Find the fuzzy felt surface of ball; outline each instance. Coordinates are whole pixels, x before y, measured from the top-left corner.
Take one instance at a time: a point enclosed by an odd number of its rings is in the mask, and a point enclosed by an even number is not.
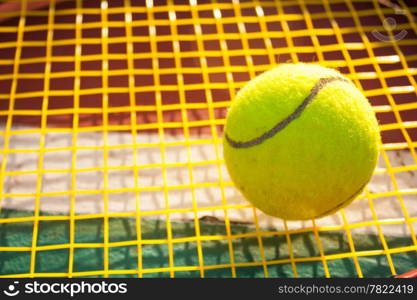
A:
[[[298,64],[282,64],[258,76],[246,84],[238,93],[232,103],[227,115],[223,141],[224,157],[228,171],[234,184],[251,203],[266,214],[288,220],[304,220],[318,218],[331,214],[351,203],[362,191],[371,178],[377,162],[380,139],[377,119],[367,99],[355,85],[338,71],[315,64],[296,63]]]

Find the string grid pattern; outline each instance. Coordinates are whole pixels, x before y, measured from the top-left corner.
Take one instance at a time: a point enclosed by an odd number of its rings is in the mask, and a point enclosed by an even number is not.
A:
[[[10,225],[30,224],[31,243],[25,245],[1,243],[0,256],[27,254],[27,272],[1,275],[8,277],[146,276],[158,274],[174,278],[183,272],[193,272],[194,276],[207,277],[212,270],[227,269],[231,277],[239,277],[239,268],[258,268],[262,277],[277,276],[271,270],[276,266],[288,265],[289,276],[299,277],[298,265],[305,263],[319,263],[324,277],[333,277],[332,261],[349,260],[357,277],[366,276],[360,263],[363,258],[379,256],[386,262],[390,274],[397,274],[395,255],[417,251],[416,229],[417,215],[410,213],[405,198],[417,200],[417,187],[404,188],[396,180],[398,173],[417,171],[417,26],[415,22],[417,7],[398,0],[394,7],[387,7],[375,0],[205,1],[162,1],[146,0],[50,2],[46,7],[29,9],[37,0],[22,1],[18,11],[0,12],[0,74],[1,130],[0,195],[1,225],[5,231]],[[234,189],[224,166],[221,143],[226,112],[237,91],[250,79],[281,62],[314,62],[341,70],[361,89],[371,102],[380,122],[382,140],[380,160],[383,166],[376,169],[375,176],[388,176],[391,188],[380,193],[367,188],[359,198],[368,202],[371,219],[353,223],[343,209],[337,213],[343,222],[337,225],[320,225],[316,219],[303,228],[293,228],[283,220],[281,229],[264,227],[259,223],[260,212],[246,202],[231,203],[227,192]],[[40,253],[65,251],[67,259],[65,272],[38,272]],[[68,235],[65,243],[42,244],[42,225],[46,222],[60,222],[68,225]],[[97,219],[102,231],[102,241],[82,242],[78,237],[77,223]],[[82,249],[98,249],[101,269],[79,270],[73,267]],[[369,249],[357,249],[354,235],[355,229],[374,227],[380,247]],[[44,214],[41,209],[43,199],[49,197],[67,197],[70,211],[66,214]],[[130,249],[136,258],[133,269],[117,269],[112,266],[111,251],[122,248]],[[101,196],[103,208],[100,213],[76,214],[78,196]],[[410,242],[393,248],[387,240],[385,226],[405,225]],[[114,212],[108,207],[113,195],[132,192],[135,202],[134,210]],[[33,213],[8,216],[5,202],[28,197],[34,204]],[[229,261],[206,264],[206,244],[224,242]],[[35,184],[32,193],[8,192],[6,182],[20,176],[33,176]],[[156,245],[165,247],[167,263],[163,266],[146,267],[145,249]],[[232,210],[250,211],[253,228],[247,232],[236,232],[230,214]],[[312,255],[298,257],[293,235],[310,233],[316,249]],[[202,227],[202,216],[214,211],[221,212],[224,232],[208,233]],[[401,208],[402,216],[380,218],[375,204],[387,196]],[[132,239],[114,240],[111,232],[114,219],[131,220]],[[331,253],[322,235],[342,231],[347,245],[346,251]],[[189,223],[194,232],[191,236],[177,236],[172,215],[189,212]],[[49,174],[67,176],[69,183],[66,188],[56,191],[44,191],[44,177]],[[143,234],[145,218],[162,217],[165,225],[161,237]],[[102,185],[95,189],[83,189],[78,186],[78,175],[94,172],[102,177]],[[246,239],[254,239],[256,256],[246,261],[236,255],[236,245]],[[35,169],[12,169],[10,161],[11,155],[23,157],[36,154],[37,160]],[[210,206],[199,206],[198,189],[218,188],[218,204]],[[287,257],[270,257],[265,242],[279,236],[287,251]],[[46,168],[47,156],[69,152],[69,168]],[[101,153],[98,165],[80,167],[77,163],[79,153],[86,150]],[[176,262],[176,250],[182,245],[193,245],[195,260],[189,264]],[[143,211],[143,193],[156,194],[163,199],[163,208]],[[130,172],[132,180],[129,187],[113,187],[110,174],[118,171]],[[187,207],[171,207],[171,192],[187,190],[191,204]],[[71,134],[70,145],[57,147],[47,147],[49,134]],[[38,143],[35,148],[12,147],[13,138],[37,135]],[[161,184],[144,185],[140,175],[151,169],[160,169]],[[131,156],[130,164],[112,165],[111,154],[113,150],[127,150]],[[192,147],[209,145],[213,151],[211,159],[195,161]],[[101,145],[79,145],[80,134],[100,133],[102,140]],[[411,160],[401,165],[393,164],[389,155],[392,151],[405,151]],[[209,166],[215,181],[198,181],[195,169]],[[184,183],[171,184],[169,173],[172,168],[180,169],[186,174]],[[167,153],[171,147],[183,147],[185,151],[180,162],[171,162]],[[153,151],[159,155],[157,162],[141,162],[141,154]],[[127,135],[128,142],[118,144],[111,143],[111,134]],[[397,21],[395,29],[387,29],[386,20],[389,16]],[[391,41],[379,40],[373,33],[378,31]],[[150,134],[158,139],[151,142],[141,137]],[[397,40],[396,33],[407,32],[405,37]]]

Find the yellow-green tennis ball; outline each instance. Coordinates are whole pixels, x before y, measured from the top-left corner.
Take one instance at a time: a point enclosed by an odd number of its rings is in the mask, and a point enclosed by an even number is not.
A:
[[[376,166],[380,137],[376,117],[368,101],[352,82],[337,71],[317,65],[316,64],[283,64],[258,76],[239,91],[228,112],[223,143],[225,161],[230,175],[236,186],[252,204],[267,214],[289,220],[303,220],[317,218],[328,215],[349,204],[363,189],[370,179]]]

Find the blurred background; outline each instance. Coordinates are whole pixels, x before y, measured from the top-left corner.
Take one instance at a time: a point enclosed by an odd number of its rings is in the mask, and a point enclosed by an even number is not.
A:
[[[131,0],[51,1],[0,1],[0,275],[10,277],[60,276],[65,277],[345,277],[387,277],[417,267],[417,154],[417,5],[411,1],[316,0],[248,1],[135,1]],[[222,155],[222,137],[227,109],[239,89],[250,79],[280,63],[301,61],[316,63],[337,69],[353,80],[371,102],[380,124],[382,140],[379,163],[372,181],[352,205],[329,217],[305,222],[287,222],[266,216],[251,206],[237,191],[229,179]]]

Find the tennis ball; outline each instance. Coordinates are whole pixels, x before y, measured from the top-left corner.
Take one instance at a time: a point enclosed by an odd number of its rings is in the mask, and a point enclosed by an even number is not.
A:
[[[349,204],[363,189],[370,179],[376,165],[380,138],[377,120],[369,102],[351,81],[335,70],[312,64],[297,63],[280,65],[258,76],[241,89],[232,103],[227,116],[223,141],[225,162],[232,181],[245,197],[255,206],[266,214],[288,220],[302,220],[318,218],[328,215]]]

